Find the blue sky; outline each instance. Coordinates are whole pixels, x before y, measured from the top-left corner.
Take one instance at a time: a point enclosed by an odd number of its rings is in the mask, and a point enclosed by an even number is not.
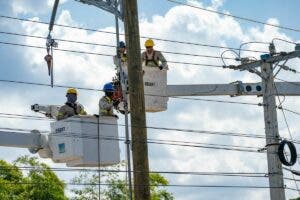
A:
[[[163,0],[139,0],[140,33],[144,35],[161,38],[233,47],[237,47],[243,42],[254,41],[269,42],[276,37],[299,42],[299,33],[261,25],[218,15],[179,5]],[[147,125],[202,130],[241,132],[257,134],[264,134],[263,114],[262,107],[170,99],[168,105],[168,110],[164,112],[147,114]],[[265,154],[246,153],[153,145],[149,145],[150,167],[154,170],[187,171],[243,171],[266,172],[267,166]],[[55,83],[83,87],[100,88],[115,74],[112,58],[55,51],[54,57]],[[298,22],[299,14],[298,10],[300,2],[289,0],[282,1],[266,0],[262,1],[256,0],[239,1],[227,0],[205,0],[201,1],[188,1],[198,6],[252,19],[300,29]],[[49,83],[46,65],[43,59],[46,50],[11,46],[0,44],[0,79]],[[35,115],[30,110],[30,105],[35,103],[61,105],[65,100],[65,89],[15,84],[0,82],[0,93],[4,94],[0,100],[0,113],[9,113]],[[250,73],[190,65],[169,64],[168,84],[185,84],[228,83],[238,80],[249,82],[261,81],[259,77]],[[66,0],[59,6],[56,23],[114,32],[114,16],[91,6],[81,4],[73,0]],[[268,190],[222,189],[168,188],[180,200],[218,199],[221,195],[225,199],[256,199],[260,200],[269,199]],[[0,1],[0,14],[49,22],[53,1],[20,0]],[[262,147],[266,144],[264,140],[216,136],[148,130],[149,138],[189,141]],[[171,184],[236,185],[268,185],[267,179],[233,178],[189,176],[167,176]],[[113,35],[63,28],[55,26],[52,37],[106,44],[115,45],[115,39]],[[48,26],[32,23],[28,23],[0,18],[0,31],[4,31],[41,36],[48,35]],[[155,41],[157,50],[220,56],[222,49]],[[49,130],[49,122],[40,122],[16,119],[0,118],[0,127]],[[97,113],[97,103],[103,93],[79,90],[79,100],[90,114]],[[114,55],[114,49],[105,47],[73,44],[60,42],[59,48],[110,54]],[[221,59],[194,57],[166,54],[167,61],[176,61],[222,65]],[[45,40],[11,36],[0,34],[0,41],[21,43],[29,45],[44,46]],[[0,152],[0,159],[11,161],[21,155],[28,154],[27,150],[1,147]],[[300,136],[297,115],[286,114],[294,138],[299,140]],[[208,97],[212,99],[244,101],[258,103],[263,99],[255,97]],[[299,112],[300,104],[297,97],[287,97],[284,103],[285,106]],[[282,136],[288,137],[288,133],[282,114],[278,112],[279,129]],[[278,77],[288,80],[299,81],[299,75],[283,71]],[[293,45],[281,42],[276,42],[277,51],[293,51]],[[254,50],[267,50],[267,46],[253,44],[245,47]],[[297,69],[300,63],[297,59],[288,62],[290,67]],[[259,58],[259,54],[247,52],[241,55]],[[286,191],[288,198],[297,197],[297,192]],[[59,173],[60,177],[66,180],[70,179],[71,174]],[[44,160],[52,166],[65,166],[55,164],[48,160]],[[295,187],[293,183],[286,181],[287,186]],[[120,115],[120,123],[123,124],[123,119]],[[121,137],[125,131],[120,130]],[[299,169],[299,163],[294,167]],[[225,56],[234,56],[229,53]]]

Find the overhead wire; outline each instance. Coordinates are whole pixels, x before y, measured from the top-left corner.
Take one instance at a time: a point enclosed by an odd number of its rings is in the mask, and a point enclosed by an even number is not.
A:
[[[266,178],[268,177],[268,173],[260,172],[208,172],[186,171],[160,171],[154,170],[156,171],[149,171],[149,174],[168,174],[181,175],[202,176],[215,176],[234,177],[255,178]],[[23,170],[30,170],[45,171],[49,170],[57,172],[96,172],[100,171],[98,169],[82,168],[75,168],[59,167],[61,168],[55,167],[50,167],[46,169],[40,168],[41,167],[28,166],[24,166],[14,165],[14,167],[0,166],[0,172],[3,171],[18,170],[16,169]],[[101,172],[112,173],[127,173],[127,170],[115,169],[108,169],[104,168],[106,169],[100,169]],[[138,173],[142,173],[144,172],[138,171],[130,171],[133,172]]]
[[[204,130],[188,129],[164,127],[150,126],[145,127],[142,128],[146,128],[154,130],[161,130],[168,131],[181,132],[192,133],[201,134],[216,135],[227,136],[240,137],[251,138],[264,139],[269,138],[262,134],[249,134],[238,132],[212,131]],[[7,117],[7,115],[14,117],[15,114],[11,113],[3,113],[3,111],[0,115],[4,115],[4,117]],[[43,120],[47,119],[43,117],[42,119],[37,118],[37,120]],[[105,125],[110,125],[112,124],[105,123],[101,123]],[[126,126],[123,124],[118,124],[118,126]],[[16,117],[20,117],[22,115],[17,114]],[[89,123],[93,124],[93,122],[83,122],[85,123]],[[32,116],[34,120],[36,117],[36,116]],[[26,115],[24,116],[28,117],[31,115]],[[30,131],[28,129],[24,131]],[[130,127],[133,127],[131,124]]]
[[[292,44],[297,44],[297,43],[292,41],[280,38],[273,38],[272,41],[273,44],[275,42],[273,41],[279,40],[277,41],[282,41]]]
[[[90,55],[104,56],[108,57],[112,57],[115,55],[102,53],[97,53],[85,51],[76,50],[57,48],[55,48],[54,51],[58,51],[76,53]],[[172,61],[168,60],[168,63],[179,64],[192,65],[196,66],[209,67],[213,67],[223,69],[223,66],[219,65],[210,64],[200,63],[182,62],[176,61]],[[0,44],[10,45],[23,47],[27,47],[41,49],[46,49],[45,47],[32,45],[16,43],[0,41]]]
[[[174,43],[191,45],[207,47],[223,49],[226,49],[239,50],[239,48],[230,47],[217,45],[213,45],[200,43],[183,41],[174,40],[158,38],[150,36],[141,36],[141,38],[145,38],[146,39],[151,38],[160,41],[169,42]],[[57,24],[55,24],[56,26],[74,29],[90,31],[93,32],[97,32],[107,34],[116,34],[115,32],[99,30],[97,29],[92,29],[79,27],[67,25]],[[14,17],[10,16],[0,15],[0,19],[1,18],[16,20],[23,21],[48,25],[48,23],[34,20],[27,19]],[[254,50],[242,49],[242,51],[252,52],[261,53],[267,53],[269,52]],[[119,33],[122,35],[125,35],[121,33]]]
[[[189,188],[230,188],[249,189],[260,189],[281,188],[290,190],[294,190],[296,189],[285,187],[273,187],[267,186],[247,185],[212,185],[188,184],[170,184],[166,185],[162,184],[150,184],[145,186],[165,187],[179,187],[184,188],[182,187]],[[50,183],[44,182],[19,182],[4,182],[0,184],[9,185],[43,185],[48,184]],[[63,184],[74,186],[98,186],[98,183],[71,183],[73,182],[66,183],[66,182]],[[110,186],[115,184],[107,183],[101,183],[101,186]],[[135,186],[143,186],[145,185],[139,185],[135,184]],[[123,184],[126,185],[128,184]]]
[[[206,131],[202,130],[182,129],[170,128],[162,127],[158,127],[148,126],[144,128],[157,130],[174,131],[192,133],[204,134],[213,135],[228,136],[239,137],[254,138],[259,139],[272,138],[274,137],[267,137],[263,135],[247,134],[240,133],[226,132]],[[15,114],[1,113],[0,112],[0,118],[1,117],[10,118],[23,119],[23,117],[19,117],[23,115],[17,115],[14,117],[13,115]],[[29,115],[24,115],[27,116],[25,119],[42,120],[48,120],[45,117],[37,118],[34,116],[33,115],[31,119]],[[32,130],[26,129],[14,129],[6,128],[9,130],[25,131],[29,132]],[[294,143],[299,144],[300,144],[300,141],[294,140],[293,141]],[[44,130],[39,132],[45,133],[49,133],[51,132],[47,131]],[[100,124],[107,125],[112,125],[107,123],[102,123]],[[93,122],[82,122],[85,123],[89,123],[93,124]],[[120,124],[117,125],[120,126],[124,126],[126,125]],[[283,138],[281,139],[285,139],[287,138]],[[3,116],[1,116],[1,115],[5,115]],[[112,138],[107,138],[110,139]]]
[[[184,141],[174,140],[152,139],[147,139],[147,144],[152,144],[164,145],[175,146],[197,148],[198,148],[221,150],[239,151],[246,152],[258,153],[262,153],[264,152],[258,151],[260,149],[250,146],[231,145],[221,144],[206,143],[196,142]],[[64,137],[88,139],[98,139],[98,136],[92,136],[87,134],[83,134],[70,132],[66,132],[62,133],[52,133],[51,136],[56,137]],[[100,135],[100,138],[104,140],[121,141],[125,142],[127,138],[121,137],[116,137]],[[7,130],[12,131],[19,131],[28,134],[30,133],[30,130],[26,129],[16,129],[12,128],[0,127],[0,132],[1,130],[3,131]],[[129,140],[133,143],[144,143],[141,141],[133,140]],[[43,133],[51,133],[48,131],[43,131]]]
[[[250,42],[245,42],[243,43],[239,46],[239,50],[237,55],[240,60],[241,57],[241,52],[242,46],[250,44],[268,44],[268,45],[271,43],[265,42],[252,41]]]
[[[289,134],[291,140],[294,140],[292,135],[291,132],[287,119],[285,113],[283,109],[281,109],[284,120],[285,123]],[[279,107],[282,107],[283,104],[285,99],[285,95],[284,98],[284,99],[282,102],[278,94],[278,90],[276,86],[276,84],[274,84],[275,90],[277,95],[276,95],[279,102]],[[294,181],[294,183],[298,192],[298,195],[300,195],[300,191],[298,185],[294,174],[292,172],[292,177]],[[289,167],[290,169],[292,168],[290,167]]]
[[[93,42],[89,42],[79,41],[67,39],[53,38],[56,41],[70,43],[82,44],[98,46],[105,47],[116,48],[116,46],[115,45],[103,44]],[[185,53],[181,52],[166,51],[160,50],[160,52],[168,54],[181,55],[197,57],[202,57],[211,58],[220,59],[220,56],[216,56],[200,54]],[[33,38],[40,39],[47,39],[46,37],[34,35],[25,34],[9,32],[5,31],[0,31],[0,34],[12,35],[17,36]],[[222,58],[224,59],[235,60],[235,58],[225,57]],[[144,50],[146,49],[142,49],[140,50]]]
[[[248,146],[232,145],[218,144],[206,143],[194,142],[184,141],[172,140],[152,139],[148,139],[147,143],[152,144],[168,145],[175,146],[187,147],[198,148],[212,149],[223,150],[241,151],[248,152],[252,152],[261,153],[264,152],[259,150],[262,149],[258,147]],[[61,133],[57,134],[52,134],[52,136],[70,137],[81,138],[93,139],[97,139],[97,137],[83,134],[69,133]],[[111,140],[126,141],[126,138],[105,136],[101,135],[101,139],[106,140]],[[0,130],[6,130],[15,131],[13,130],[20,131],[31,131],[27,129],[20,129],[8,128],[0,127]],[[42,131],[40,132],[47,133],[51,133],[48,131]],[[111,124],[101,123],[104,125],[113,125]],[[140,141],[131,141],[134,142],[142,142]]]
[[[223,186],[216,186],[219,187],[225,187]],[[167,1],[171,1],[173,2],[175,1],[169,0]],[[230,186],[224,186],[227,187],[232,187]],[[233,17],[237,17],[232,15],[231,15]],[[238,17],[241,19],[244,19],[240,17]],[[271,23],[271,26],[275,26],[273,25]],[[266,24],[265,22],[266,25],[270,25],[270,24]],[[249,21],[253,21],[255,20],[251,20]],[[203,187],[207,187],[209,186],[205,186]],[[245,186],[241,186],[239,187],[243,187]],[[276,27],[278,27],[277,25]],[[298,29],[297,31],[299,31]],[[256,186],[255,188],[257,188]],[[270,188],[269,186],[268,188]],[[223,12],[223,14],[224,14],[224,13]],[[249,19],[248,18],[248,20],[249,20]]]
[[[239,58],[239,55],[236,53],[237,52],[231,49],[229,49],[224,51],[221,53],[221,59],[223,63],[223,67],[224,65],[226,68],[227,65],[224,60],[225,58],[222,56],[227,52],[232,52],[238,57],[235,58],[236,62]]]
[[[282,29],[296,32],[300,32],[300,29],[293,28],[285,26],[283,26],[275,24],[264,22],[257,20],[248,18],[235,15],[218,11],[197,6],[186,3],[180,1],[174,0],[165,0],[179,5],[182,5],[190,7],[204,11],[213,13],[229,17],[235,18],[237,19],[246,21],[259,24],[268,26]]]
[[[201,98],[183,97],[174,96],[168,98],[177,99],[187,100],[200,101],[210,102],[223,103],[236,104],[245,105],[249,105],[262,106],[262,104],[260,103],[243,102],[239,101],[231,101],[221,100],[207,99]],[[40,86],[51,86],[50,84],[33,82],[24,81],[10,80],[4,79],[0,79],[0,82],[10,83],[19,84],[24,84]],[[66,88],[75,88],[80,90],[99,91],[104,91],[100,89],[73,86],[67,85],[60,85],[54,84],[53,87]],[[146,92],[145,96],[168,97],[166,96],[160,95],[156,95],[148,94]],[[129,91],[128,94],[130,94]]]

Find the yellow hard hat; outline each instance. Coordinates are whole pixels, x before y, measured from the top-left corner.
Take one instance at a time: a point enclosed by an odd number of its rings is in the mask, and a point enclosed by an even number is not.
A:
[[[151,39],[149,39],[145,41],[145,47],[153,47],[155,45],[153,40]]]
[[[77,90],[74,88],[70,88],[67,90],[67,94],[76,94],[77,96]]]

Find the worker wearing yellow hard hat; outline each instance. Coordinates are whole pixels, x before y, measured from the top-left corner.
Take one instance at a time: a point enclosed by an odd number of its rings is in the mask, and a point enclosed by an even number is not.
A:
[[[60,107],[57,118],[57,120],[61,120],[76,115],[85,115],[87,114],[84,108],[81,104],[77,102],[77,97],[78,93],[76,89],[74,88],[69,88],[66,93],[67,101],[62,107]]]
[[[160,51],[154,50],[154,41],[151,39],[149,39],[145,41],[145,46],[146,50],[142,53],[142,63],[147,67],[157,67],[161,70],[165,69],[166,71],[168,68],[167,62],[166,60],[162,53]]]
[[[67,94],[76,94],[77,96],[77,90],[74,88],[70,88],[67,90]]]

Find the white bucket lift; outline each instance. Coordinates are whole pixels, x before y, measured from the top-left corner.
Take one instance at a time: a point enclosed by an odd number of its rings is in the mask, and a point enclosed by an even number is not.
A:
[[[100,166],[106,166],[116,164],[120,162],[120,153],[118,135],[118,131],[117,118],[108,116],[100,116],[98,126],[98,118],[91,116],[75,116],[63,120],[51,123],[51,132],[48,137],[49,139],[49,146],[53,154],[53,161],[56,162],[65,163],[70,167],[97,167],[100,159]],[[100,142],[98,139],[98,132],[100,136]]]
[[[145,103],[145,108],[146,112],[158,112],[167,110],[167,104],[168,100],[167,93],[167,70],[160,70],[159,68],[155,67],[143,67],[144,73],[145,71],[143,78],[144,83]]]
[[[143,79],[144,83],[145,105],[145,111],[148,112],[158,112],[167,110],[168,97],[167,96],[167,70],[160,70],[159,68],[153,67],[145,67],[144,65],[143,69],[144,73]],[[124,107],[123,102],[122,102],[118,105],[118,109],[123,111]],[[127,96],[128,106],[128,110],[130,110],[130,106],[129,95]],[[124,68],[124,70],[127,69],[128,68]]]

